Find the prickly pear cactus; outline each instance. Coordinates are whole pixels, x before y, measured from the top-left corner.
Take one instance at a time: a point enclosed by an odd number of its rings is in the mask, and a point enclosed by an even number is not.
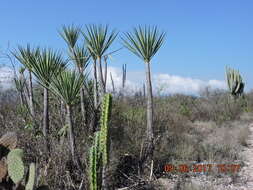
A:
[[[36,176],[36,168],[34,163],[31,163],[29,167],[29,175],[28,180],[26,185],[25,190],[32,190],[34,189],[34,185]]]
[[[7,157],[8,173],[10,177],[15,184],[20,183],[24,176],[24,164],[22,160],[23,156],[23,150],[21,149],[14,149],[10,151]]]

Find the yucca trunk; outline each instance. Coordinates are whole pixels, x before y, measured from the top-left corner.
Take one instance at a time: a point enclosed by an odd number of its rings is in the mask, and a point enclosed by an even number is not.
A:
[[[21,92],[19,92],[20,101],[20,105],[23,106],[24,104],[23,93]]]
[[[153,119],[153,102],[152,87],[151,78],[150,63],[148,62],[145,63],[146,71],[146,79],[147,97],[147,119],[146,140],[144,148],[144,151],[141,160],[141,174],[147,175],[147,172],[149,172],[147,167],[143,168],[143,166],[151,164],[152,160],[153,160],[154,142],[154,138]]]
[[[84,87],[82,87],[80,91],[80,95],[81,107],[81,111],[84,122],[86,120],[85,116],[86,114],[85,113],[85,109],[84,94]]]
[[[110,72],[111,82],[113,91],[113,95],[115,92],[115,88],[113,78]]]
[[[92,132],[94,132],[96,128],[96,123],[98,104],[98,93],[97,76],[97,68],[96,59],[92,59],[94,60],[93,67],[93,72],[94,76],[93,83],[93,97],[94,95],[93,99],[94,103],[93,101],[94,106],[92,111],[91,109],[91,118],[89,124],[89,130]]]
[[[102,64],[101,59],[99,56],[97,59],[98,60],[99,68],[99,81],[100,85],[99,83],[100,97],[102,98],[106,92],[105,93],[105,88],[103,76]]]
[[[33,91],[32,78],[32,74],[30,70],[29,73],[29,87],[28,91],[29,103],[30,112],[33,118],[35,115],[33,100]]]
[[[68,105],[66,106],[67,110],[66,119],[66,124],[68,125],[69,129],[69,138],[70,148],[71,152],[72,160],[74,163],[77,163],[76,150],[75,137],[73,129],[72,116],[72,109],[70,105]]]
[[[94,61],[93,67],[94,73],[94,84],[93,82],[94,86],[94,107],[97,108],[97,102],[98,104],[97,99],[98,95],[97,80],[97,66],[95,58]]]
[[[146,77],[147,95],[147,137],[150,142],[152,142],[154,137],[153,122],[153,102],[152,85],[151,78],[150,63],[145,63],[146,67]]]
[[[60,105],[60,109],[61,121],[62,125],[64,125],[65,115],[65,111],[66,113],[65,108],[65,106],[63,100],[61,100]]]
[[[44,106],[43,111],[43,133],[45,140],[45,144],[46,148],[45,146],[47,152],[50,151],[50,144],[48,140],[49,124],[49,116],[48,109],[49,111],[48,99],[49,95],[48,97],[48,90],[45,86],[44,89],[44,93],[43,98],[44,98],[43,102]]]
[[[84,122],[86,120],[85,115],[85,109],[84,94],[84,85],[83,85],[80,91],[80,95],[81,107],[81,112]],[[79,74],[83,76],[82,68],[80,67],[78,67],[78,70]]]
[[[29,93],[29,89],[27,85],[26,80],[24,83],[23,98],[25,99],[23,99],[25,104],[26,104],[27,109],[30,110],[30,102]],[[25,80],[25,79],[24,74],[25,73],[21,73],[20,76],[20,80]]]
[[[44,95],[43,99],[44,98],[43,102],[44,106],[43,115],[43,134],[46,138],[47,137],[49,128],[49,121],[48,106],[48,90],[45,86],[44,88],[44,92],[43,97]]]
[[[105,66],[104,79],[104,90],[106,94],[107,79],[107,68],[108,66],[107,61],[107,57],[104,57]]]

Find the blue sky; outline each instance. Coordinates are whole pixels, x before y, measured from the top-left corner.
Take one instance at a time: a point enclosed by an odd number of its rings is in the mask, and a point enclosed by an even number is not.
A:
[[[159,0],[153,1],[145,0],[109,0],[105,1],[99,0],[67,0],[50,0],[39,1],[25,0],[19,1],[10,0],[6,1],[2,1],[0,7],[0,50],[4,50],[9,42],[12,48],[19,44],[24,44],[29,43],[42,46],[53,47],[64,51],[67,47],[56,31],[59,30],[63,24],[67,25],[72,23],[83,26],[90,23],[98,23],[107,24],[121,32],[131,31],[132,27],[141,24],[147,24],[156,25],[167,34],[165,43],[152,61],[152,69],[153,73],[164,73],[177,76],[185,77],[207,81],[213,79],[220,80],[224,80],[224,70],[226,65],[239,69],[247,84],[247,89],[253,89],[253,63],[253,0]],[[120,67],[124,63],[128,63],[128,71],[141,71],[145,68],[141,60],[131,53],[124,49],[113,56],[113,59],[110,64],[114,67]],[[113,45],[111,50],[121,47],[120,38]]]

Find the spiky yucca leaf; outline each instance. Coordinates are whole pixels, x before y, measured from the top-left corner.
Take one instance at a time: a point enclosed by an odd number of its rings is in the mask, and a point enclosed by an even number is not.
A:
[[[76,65],[80,68],[82,68],[82,69],[81,73],[82,72],[87,68],[89,62],[90,56],[89,52],[84,44],[82,46],[78,45],[75,46],[73,50],[73,52],[74,53],[70,54],[71,59],[75,61]]]
[[[48,87],[53,77],[54,77],[60,73],[61,71],[65,69],[67,63],[66,60],[63,59],[62,55],[58,52],[54,51],[51,49],[44,49],[38,54],[29,56],[29,60],[30,64],[32,67],[32,71],[33,73],[37,78],[40,84],[45,87]]]
[[[10,151],[7,157],[8,173],[10,177],[15,184],[19,183],[23,178],[24,176],[24,164],[22,160],[23,156],[23,150],[21,149],[14,149]]]
[[[39,54],[39,50],[38,46],[37,48],[32,48],[31,49],[30,44],[27,44],[26,48],[21,46],[18,46],[18,49],[12,52],[12,53],[17,60],[26,68],[28,68],[29,72],[30,70],[31,72],[33,64],[32,66],[30,63],[29,58],[31,56],[35,56]],[[24,69],[19,70],[23,73],[24,71]]]
[[[24,73],[25,69],[25,67],[20,67],[19,69],[19,73],[22,74]]]
[[[92,24],[94,25],[86,25],[86,32],[82,32],[84,37],[88,48],[91,53],[94,56],[101,58],[104,54],[115,39],[117,36],[117,32],[114,30],[109,33],[108,29],[108,25],[102,26],[104,25],[96,25]]]
[[[15,87],[18,92],[23,92],[24,86],[25,88],[26,81],[21,79],[14,78],[13,80],[14,80]]]
[[[164,32],[159,32],[156,26],[152,27],[151,26],[147,26],[143,27],[139,26],[139,27],[134,28],[132,33],[128,32],[125,33],[125,38],[122,38],[125,47],[127,48],[136,55],[140,58],[144,60],[145,62],[149,62],[152,58],[157,52],[163,43],[164,42],[165,34]]]
[[[87,75],[83,76],[78,73],[74,71],[70,71],[66,70],[64,71],[62,71],[58,76],[54,77],[50,86],[50,89],[57,95],[62,98],[62,99],[67,105],[71,105],[75,104],[76,100],[78,97],[82,86],[87,77]]]
[[[80,32],[80,28],[73,25],[69,26],[66,26],[64,25],[61,32],[59,32],[61,36],[68,45],[70,49],[73,49],[75,46],[79,37]]]

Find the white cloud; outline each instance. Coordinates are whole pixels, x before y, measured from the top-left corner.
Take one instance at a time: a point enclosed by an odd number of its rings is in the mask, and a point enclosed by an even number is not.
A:
[[[184,77],[162,73],[158,73],[152,75],[154,93],[161,92],[159,93],[166,94],[182,93],[185,94],[198,94],[203,88],[208,87],[215,89],[226,89],[226,85],[225,81],[215,80],[217,79],[212,79],[207,81],[186,77]],[[133,92],[142,89],[145,82],[145,72],[135,71],[127,71],[126,88],[128,92]],[[108,67],[107,85],[109,90],[112,90],[112,86],[110,74],[111,73],[114,83],[117,92],[122,88],[122,69],[115,67]],[[0,68],[0,85],[4,88],[8,88],[11,86],[14,75],[13,70],[5,65]]]
[[[13,81],[14,75],[14,73],[12,69],[6,66],[2,66],[1,68],[0,66],[0,86],[4,88],[5,89],[11,87]]]
[[[172,93],[195,94],[199,93],[202,89],[206,87],[210,87],[212,89],[225,89],[226,85],[224,81],[215,80],[215,79],[210,80],[206,81],[203,80],[190,78],[166,74],[156,74],[153,76],[154,84],[157,88],[161,88],[163,89],[162,93]]]
[[[107,76],[107,81],[108,89],[111,90],[112,90],[112,84],[111,77],[112,75],[114,85],[117,92],[118,91],[122,88],[122,74],[123,76],[122,70],[118,69],[120,68],[112,67],[108,67]],[[126,88],[131,91],[135,91],[138,90],[139,86],[139,85],[134,79],[133,81],[133,77],[131,81],[131,79],[128,75],[129,74],[127,71],[126,84]]]
[[[153,74],[152,78],[153,82],[153,88],[155,93],[159,92],[163,94],[172,94],[176,93],[191,94],[198,94],[202,89],[206,87],[210,87],[212,89],[226,89],[226,85],[225,81],[224,81],[213,79],[206,81],[192,78],[166,74]],[[145,73],[143,72],[131,72],[127,71],[127,78],[126,85],[127,89],[131,91],[135,91],[142,88],[144,83],[145,83]],[[111,71],[112,75],[116,89],[118,90],[121,88],[122,80],[122,71],[118,68],[112,67],[108,67],[108,88],[111,89],[111,84],[110,73]]]

